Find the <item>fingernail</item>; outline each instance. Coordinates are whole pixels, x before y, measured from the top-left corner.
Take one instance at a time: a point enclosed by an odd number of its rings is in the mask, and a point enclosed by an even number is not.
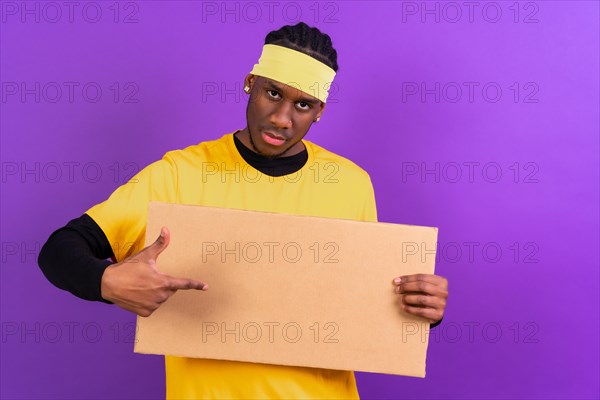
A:
[[[163,237],[164,237],[164,230],[162,227],[160,231],[160,236]]]
[[[394,283],[398,284],[401,283],[401,278],[395,278],[394,281]]]
[[[203,292],[204,291],[208,289],[208,284],[204,284],[204,286],[202,288]]]

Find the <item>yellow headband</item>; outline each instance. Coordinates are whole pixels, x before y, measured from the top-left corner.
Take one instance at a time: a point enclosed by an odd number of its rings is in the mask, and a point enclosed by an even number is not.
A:
[[[263,46],[262,53],[258,63],[254,67],[250,73],[254,75],[265,77],[296,88],[307,94],[317,98],[325,103],[328,96],[328,91],[336,73],[333,69],[317,60],[301,52],[278,45],[267,44]]]

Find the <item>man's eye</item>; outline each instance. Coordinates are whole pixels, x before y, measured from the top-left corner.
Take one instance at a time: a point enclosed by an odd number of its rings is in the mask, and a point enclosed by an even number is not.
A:
[[[311,107],[308,103],[304,102],[300,102],[297,104],[301,105],[300,109],[301,108],[303,110],[309,110]],[[303,104],[305,107],[302,106]]]
[[[271,90],[267,90],[267,94],[268,93],[270,97],[275,97],[279,95],[277,91]],[[271,94],[274,93],[274,95]]]

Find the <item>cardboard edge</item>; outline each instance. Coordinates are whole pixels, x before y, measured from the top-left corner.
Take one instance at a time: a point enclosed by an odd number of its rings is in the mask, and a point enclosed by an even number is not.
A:
[[[196,208],[201,207],[207,209],[223,210],[259,214],[272,214],[272,215],[289,217],[301,219],[334,220],[345,223],[354,224],[356,223],[398,226],[403,226],[421,229],[434,229],[437,236],[438,227],[419,225],[394,223],[377,221],[378,222],[368,221],[363,221],[348,219],[330,217],[320,216],[314,216],[264,211],[248,210],[236,208],[219,207],[198,205],[163,202],[153,200],[148,203],[148,211],[150,211],[151,207],[160,207],[168,205],[174,205],[178,207],[192,207]]]
[[[419,378],[425,378],[425,371],[421,374],[408,374],[404,372],[401,373],[389,370],[385,371],[377,370],[367,370],[349,369],[325,367],[318,367],[301,364],[275,364],[271,362],[259,360],[254,361],[236,360],[214,357],[207,358],[199,357],[193,357],[183,354],[166,354],[148,351],[139,351],[133,351],[138,354],[153,355],[168,357],[175,357],[188,358],[212,360],[225,361],[230,361],[255,364],[273,365],[290,367],[309,368],[314,368],[341,371],[350,371],[356,373],[360,373],[381,374],[393,376],[401,376]]]

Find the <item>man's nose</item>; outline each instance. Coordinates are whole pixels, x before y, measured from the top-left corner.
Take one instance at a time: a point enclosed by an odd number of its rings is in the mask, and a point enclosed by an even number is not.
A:
[[[277,107],[271,116],[271,124],[275,126],[280,129],[287,129],[291,128],[292,122],[293,103],[285,101],[278,103]]]

